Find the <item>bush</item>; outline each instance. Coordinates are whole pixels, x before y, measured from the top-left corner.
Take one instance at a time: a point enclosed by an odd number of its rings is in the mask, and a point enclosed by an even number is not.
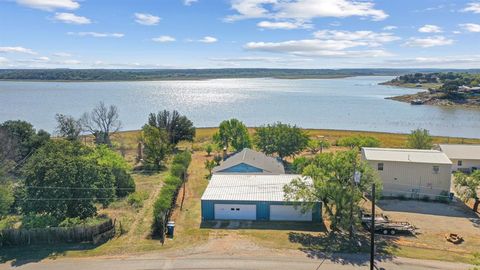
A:
[[[191,156],[190,152],[186,151],[181,153],[174,156],[173,160],[173,164],[170,170],[170,175],[166,177],[164,181],[164,185],[161,190],[159,195],[154,204],[153,215],[154,216],[152,225],[153,229],[153,234],[156,235],[162,234],[164,228],[163,219],[165,216],[171,209],[174,202],[176,198],[177,193],[180,187],[183,182],[179,177],[180,172],[184,173],[188,167],[191,161]]]
[[[86,226],[92,226],[97,225],[107,220],[106,219],[105,217],[99,216],[101,217],[93,217],[82,219],[78,217],[72,218],[67,218],[58,224],[58,227],[67,227]]]
[[[22,226],[20,226],[24,229],[45,228],[50,227],[54,227],[58,226],[59,222],[56,218],[51,215],[47,214],[26,214],[22,219]]]
[[[133,192],[135,193],[131,193],[127,198],[127,200],[128,204],[136,208],[141,208],[143,205],[143,201],[147,199],[148,197],[148,193],[146,192]]]
[[[183,152],[178,154],[174,156],[172,163],[175,164],[181,164],[186,168],[188,167],[191,161],[191,154],[189,151],[185,151]]]
[[[295,158],[291,166],[291,168],[294,173],[301,174],[303,173],[303,169],[310,163],[310,160],[308,158],[304,157],[298,157],[300,158]]]
[[[0,220],[0,230],[6,229],[10,229],[14,228],[16,223],[20,221],[20,218],[17,216],[8,216]]]
[[[179,164],[177,163],[178,164],[173,164],[170,169],[170,173],[171,175],[176,177],[183,178],[184,174],[186,173],[186,169],[183,164]]]

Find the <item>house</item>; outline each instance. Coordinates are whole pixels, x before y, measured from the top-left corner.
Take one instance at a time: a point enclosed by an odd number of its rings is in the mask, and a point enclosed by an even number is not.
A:
[[[450,144],[440,144],[439,148],[452,162],[452,171],[461,171],[469,173],[470,172],[480,168],[480,145]]]
[[[272,157],[266,156],[265,154],[246,148],[241,151],[228,158],[219,165],[212,170],[213,174],[224,173],[243,173],[266,174],[284,174],[285,170],[282,162]]]
[[[202,220],[206,221],[211,220],[250,220],[273,221],[306,221],[321,222],[321,211],[320,202],[316,204],[313,210],[307,211],[303,213],[301,208],[293,202],[289,202],[285,201],[283,187],[294,179],[301,177],[301,175],[287,174],[274,175],[264,174],[214,174],[211,179],[201,199]],[[305,178],[306,180],[311,182],[311,178]]]
[[[366,161],[378,174],[383,183],[383,188],[382,195],[388,197],[396,197],[400,196],[404,197],[417,199],[422,198],[438,199],[437,195],[447,195],[450,193],[451,181],[451,171],[452,163],[445,153],[435,150],[398,149],[382,148],[362,148],[362,159]]]

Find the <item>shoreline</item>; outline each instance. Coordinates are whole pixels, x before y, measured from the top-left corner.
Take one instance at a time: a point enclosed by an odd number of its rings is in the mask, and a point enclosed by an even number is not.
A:
[[[439,95],[434,93],[432,95],[429,91],[429,85],[418,87],[412,85],[414,84],[399,84],[388,82],[384,82],[379,85],[386,85],[390,86],[397,87],[423,90],[413,94],[408,94],[396,96],[386,97],[385,99],[406,103],[416,106],[428,105],[446,108],[471,109],[480,110],[480,103],[472,103],[468,100],[464,103],[460,103],[447,99],[442,99]],[[411,104],[416,100],[420,100],[423,102],[420,104]]]
[[[329,134],[334,133],[340,133],[354,135],[360,135],[395,136],[407,136],[410,134],[408,133],[394,132],[378,131],[354,130],[336,129],[314,128],[300,128],[303,130],[312,133],[324,132]],[[471,140],[478,141],[480,142],[480,138],[455,136],[430,135],[434,138],[439,139],[445,139],[449,138],[450,139]],[[196,127],[197,130],[204,131],[209,131],[213,133],[214,131],[218,130],[218,127]],[[117,133],[136,133],[141,131],[140,129],[136,130],[126,130],[120,131]],[[249,132],[253,132],[256,127],[254,126],[247,126]]]
[[[225,79],[267,79],[290,80],[297,80],[320,79],[338,79],[354,77],[373,76],[388,76],[386,75],[339,75],[337,76],[333,75],[327,76],[247,76],[225,77],[191,77],[187,78],[183,77],[167,78],[141,79],[121,80],[60,80],[49,80],[27,79],[0,79],[0,82],[50,82],[73,83],[80,83],[84,82],[88,83],[93,82],[146,82],[169,81],[203,81]]]

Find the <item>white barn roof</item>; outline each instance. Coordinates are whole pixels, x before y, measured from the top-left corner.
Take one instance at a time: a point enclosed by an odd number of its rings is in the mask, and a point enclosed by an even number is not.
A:
[[[218,166],[213,169],[212,172],[217,173],[237,165],[244,163],[257,168],[262,169],[264,173],[277,174],[284,174],[285,172],[283,164],[275,158],[267,156],[263,153],[252,150],[248,148],[244,148],[241,152],[239,152],[228,158],[224,161]]]
[[[454,144],[440,144],[439,146],[442,152],[444,152],[450,159],[471,160],[480,160],[480,145],[476,145]]]
[[[214,174],[211,179],[201,199],[201,200],[242,201],[284,201],[284,194],[283,187],[294,179],[301,177],[301,175],[292,174],[272,175],[259,174],[255,175],[247,174]],[[311,178],[303,178],[307,181],[312,182]]]
[[[407,162],[412,163],[444,164],[452,164],[452,163],[445,153],[435,150],[404,149],[382,148],[362,148],[363,155],[366,160],[379,161]]]

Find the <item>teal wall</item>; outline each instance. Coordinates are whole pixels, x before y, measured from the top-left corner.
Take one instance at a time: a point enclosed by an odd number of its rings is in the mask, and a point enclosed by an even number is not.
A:
[[[237,173],[256,173],[263,172],[263,170],[259,168],[243,163],[241,163],[239,164],[223,170],[220,172]]]
[[[217,204],[256,204],[256,212],[257,210],[256,216],[257,220],[262,221],[268,221],[270,214],[270,205],[283,205],[287,204],[292,206],[294,204],[290,202],[276,202],[254,201],[220,201],[202,200],[201,203],[202,220],[214,220],[214,206],[217,202]],[[321,204],[322,203],[318,202],[312,211],[313,222],[322,222],[321,209]]]

